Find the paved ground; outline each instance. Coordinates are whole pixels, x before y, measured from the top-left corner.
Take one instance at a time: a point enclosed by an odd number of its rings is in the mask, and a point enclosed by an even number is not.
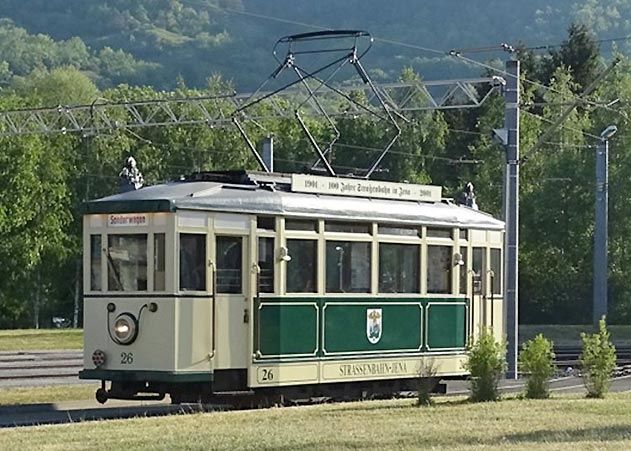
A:
[[[213,410],[213,406],[201,406],[195,405],[173,406],[166,401],[155,402],[125,401],[110,400],[104,405],[99,404],[93,399],[88,400],[54,403],[4,407],[0,407],[0,427],[7,427],[62,423],[142,416],[157,416],[178,413],[186,413]],[[566,377],[553,380],[551,385],[554,392],[563,393],[584,393],[584,388],[581,379],[576,377]],[[447,381],[447,395],[467,394],[468,383],[464,381]],[[623,376],[614,379],[611,390],[619,392],[631,390],[631,376]],[[505,380],[500,384],[505,393],[517,393],[523,389],[523,381]]]

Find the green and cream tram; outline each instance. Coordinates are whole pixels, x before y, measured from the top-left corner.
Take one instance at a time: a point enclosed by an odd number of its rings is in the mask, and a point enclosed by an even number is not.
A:
[[[86,203],[84,221],[84,368],[79,377],[103,381],[96,398],[149,399],[170,395],[173,402],[210,401],[229,394],[283,396],[291,398],[385,394],[414,387],[422,359],[431,359],[441,378],[467,375],[462,366],[467,344],[482,326],[491,326],[498,337],[504,334],[504,306],[501,288],[503,223],[482,212],[441,199],[440,187],[315,176],[236,172],[199,173],[184,181],[152,186]]]

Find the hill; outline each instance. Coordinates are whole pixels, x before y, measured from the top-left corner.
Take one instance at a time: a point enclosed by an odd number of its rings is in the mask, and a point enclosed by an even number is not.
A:
[[[295,0],[129,0],[5,0],[0,6],[0,79],[6,82],[14,75],[24,75],[35,68],[74,65],[89,73],[102,87],[124,82],[134,84],[150,84],[163,90],[174,87],[178,78],[189,86],[203,87],[211,74],[218,73],[234,81],[239,90],[253,89],[273,69],[272,46],[279,36],[325,28],[365,29],[372,32],[378,39],[368,61],[377,76],[393,79],[406,66],[411,66],[426,78],[454,77],[479,73],[477,69],[469,68],[440,53],[420,50],[426,48],[442,51],[520,42],[532,45],[559,43],[572,22],[584,22],[602,38],[631,35],[631,0],[577,1],[568,0],[519,2],[514,0],[419,2],[411,0],[395,0],[386,4],[378,0],[319,1]],[[485,59],[500,55],[486,53],[475,57]],[[418,46],[413,48],[391,43],[386,40]],[[626,49],[627,41],[618,41],[618,48]]]

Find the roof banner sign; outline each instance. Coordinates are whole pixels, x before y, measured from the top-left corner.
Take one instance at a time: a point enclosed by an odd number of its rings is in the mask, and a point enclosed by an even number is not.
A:
[[[441,202],[442,188],[438,186],[411,184],[359,179],[350,179],[298,174],[292,174],[292,182],[291,187],[292,191],[297,192],[337,195],[398,200],[405,200],[431,202]]]

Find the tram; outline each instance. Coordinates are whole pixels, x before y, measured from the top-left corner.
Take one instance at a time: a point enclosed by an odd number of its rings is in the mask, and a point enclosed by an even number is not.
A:
[[[498,338],[504,335],[504,304],[502,294],[502,251],[504,223],[478,210],[443,199],[440,187],[311,175],[236,171],[197,173],[181,181],[151,186],[87,202],[83,219],[84,269],[84,367],[79,378],[102,381],[96,399],[161,399],[169,395],[172,402],[214,402],[256,398],[293,400],[317,397],[345,398],[387,395],[416,387],[422,362],[430,360],[436,371],[435,379],[465,376],[466,347],[482,326],[490,326]]]

